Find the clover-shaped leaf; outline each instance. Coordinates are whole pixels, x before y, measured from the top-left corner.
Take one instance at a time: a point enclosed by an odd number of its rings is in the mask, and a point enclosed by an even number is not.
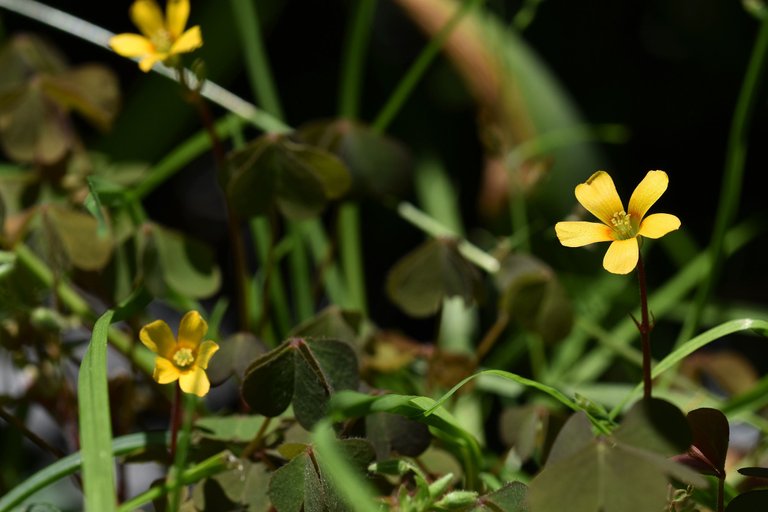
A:
[[[404,146],[393,139],[374,131],[368,126],[345,119],[329,121],[316,121],[300,127],[297,135],[303,141],[331,152],[338,156],[348,167],[352,176],[353,194],[357,196],[392,196],[399,197],[409,189],[412,171],[412,164],[410,156]]]
[[[721,478],[725,478],[725,463],[729,441],[729,426],[727,418],[721,411],[711,408],[700,408],[688,412],[687,420],[693,434],[693,442],[686,454],[676,457],[676,460],[704,474],[708,474]]]
[[[254,412],[272,417],[279,415],[292,403],[297,421],[308,430],[325,414],[329,398],[338,390],[353,390],[357,388],[359,379],[357,359],[351,347],[343,342],[331,339],[308,340],[301,338],[294,338],[288,340],[273,350],[256,359],[246,371],[241,387],[242,397]]]
[[[83,270],[99,270],[107,264],[112,254],[113,242],[109,234],[100,233],[98,221],[91,215],[60,205],[51,204],[42,206],[39,210],[42,220],[45,234],[49,239],[51,246],[61,250],[63,256],[74,266]]]
[[[173,291],[194,298],[205,298],[216,292],[220,286],[221,278],[220,271],[209,248],[201,242],[186,236],[178,231],[149,222],[145,223],[139,234],[143,248],[141,255],[145,284],[153,295],[162,297]]]
[[[612,436],[594,436],[591,431],[591,425],[585,414],[577,413],[567,421],[552,448],[547,464],[530,484],[528,497],[531,508],[537,512],[561,511],[566,504],[569,512],[642,512],[662,509],[666,501],[669,478],[699,486],[706,487],[707,481],[690,469],[667,458],[672,453],[679,452],[690,436],[683,427],[687,427],[684,416],[675,406],[661,400],[654,399],[638,403],[628,414],[624,422]]]
[[[283,135],[266,134],[231,155],[229,159],[229,174],[226,181],[225,189],[235,210],[245,217],[264,215],[276,208],[287,217],[297,219],[312,217],[322,212],[328,202],[341,197],[350,186],[350,175],[343,163],[333,154],[318,148],[295,142]]]
[[[496,275],[496,281],[500,292],[499,309],[525,328],[539,334],[546,343],[551,343],[562,339],[569,333],[573,323],[573,311],[570,301],[552,269],[539,260],[529,255],[511,254],[502,260],[500,270]]]
[[[462,256],[454,239],[446,238],[436,238],[426,242],[398,261],[390,271],[387,279],[386,288],[389,298],[406,313],[415,317],[425,317],[436,313],[440,308],[444,298],[456,296],[462,297],[467,305],[480,295],[480,272]]]

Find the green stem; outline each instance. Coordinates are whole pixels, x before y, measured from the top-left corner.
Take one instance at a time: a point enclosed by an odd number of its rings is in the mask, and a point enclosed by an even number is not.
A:
[[[181,424],[182,399],[181,389],[177,382],[175,388],[175,392],[171,412],[171,426],[170,455],[171,461],[175,459],[178,435],[178,431]]]
[[[344,52],[341,73],[339,97],[339,113],[341,117],[353,119],[357,118],[359,113],[360,93],[362,85],[362,77],[365,60],[365,53],[371,32],[371,27],[376,6],[376,0],[357,0],[353,5],[344,42]]]
[[[285,334],[290,328],[291,324],[288,305],[284,289],[282,275],[276,265],[274,254],[275,236],[269,219],[259,217],[251,220],[250,226],[260,264],[262,277],[262,307],[256,330],[257,336],[269,323],[269,311],[274,309],[277,328],[281,335]]]
[[[512,229],[512,233],[509,238],[516,243],[519,250],[527,253],[531,251],[530,242],[527,210],[525,194],[522,187],[515,187],[515,190],[511,190],[510,199],[510,212]]]
[[[288,227],[290,237],[292,241],[292,249],[289,255],[289,259],[291,271],[291,280],[293,287],[294,299],[296,306],[296,321],[300,323],[305,320],[312,317],[314,313],[314,303],[312,295],[312,288],[308,265],[308,260],[302,234],[301,224],[297,222],[291,222]]]
[[[759,33],[755,42],[736,105],[729,135],[724,172],[716,218],[711,240],[707,251],[710,262],[709,274],[699,285],[693,306],[686,319],[677,340],[677,346],[692,337],[699,325],[704,308],[719,277],[724,259],[724,247],[726,233],[736,214],[740,201],[749,132],[754,111],[758,98],[758,91],[768,63],[768,15],[762,19]]]
[[[406,101],[433,61],[440,51],[445,41],[462,18],[480,2],[480,0],[467,0],[461,4],[453,15],[431,40],[422,51],[401,80],[387,102],[376,117],[372,125],[373,132],[383,133]]]
[[[361,234],[360,227],[360,214],[358,205],[351,202],[345,202],[340,206],[338,216],[340,257],[347,290],[348,307],[366,314],[367,306]]]
[[[305,234],[310,251],[316,267],[317,267],[322,278],[325,289],[328,294],[331,303],[346,306],[348,302],[346,291],[338,268],[334,261],[333,251],[322,225],[319,219],[308,219],[306,227]]]
[[[265,417],[265,418],[255,436],[244,449],[240,456],[241,459],[248,459],[254,452],[260,448],[263,442],[264,437],[270,424],[273,418],[269,417]]]
[[[193,465],[183,472],[180,477],[178,483],[174,480],[165,483],[160,485],[151,487],[145,492],[130,499],[119,506],[118,512],[132,512],[139,509],[144,505],[165,495],[180,485],[190,484],[229,469],[232,459],[230,451],[223,451],[197,464]]]
[[[173,460],[173,466],[168,477],[170,486],[169,505],[168,512],[176,512],[179,510],[181,497],[181,490],[183,483],[183,478],[179,478],[183,475],[189,449],[190,441],[190,434],[195,411],[196,401],[196,395],[179,393],[182,398],[184,413],[181,435],[176,446],[175,456]]]
[[[251,88],[263,109],[280,119],[284,118],[272,76],[267,54],[264,47],[258,15],[254,0],[231,0],[235,20],[245,56],[245,64]]]
[[[401,217],[431,236],[436,237],[446,237],[459,238],[457,234],[408,202],[401,202],[398,206],[397,211]],[[498,271],[500,267],[499,262],[496,258],[464,239],[459,239],[458,244],[458,248],[463,256],[476,265],[489,273],[494,273]]]

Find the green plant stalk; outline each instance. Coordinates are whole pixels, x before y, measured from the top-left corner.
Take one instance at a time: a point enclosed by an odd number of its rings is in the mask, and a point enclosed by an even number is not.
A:
[[[109,327],[108,338],[111,344],[134,363],[141,371],[148,375],[153,374],[155,356],[147,350],[137,347],[131,338],[115,327]],[[55,292],[62,304],[84,321],[91,322],[96,321],[96,315],[87,302],[67,283],[60,279],[56,283]],[[48,287],[52,287],[54,283],[54,276],[50,268],[24,244],[17,244],[14,248],[17,260],[21,264],[37,278],[39,282]]]
[[[184,417],[182,426],[181,435],[177,442],[176,449],[173,460],[173,466],[168,476],[170,489],[169,498],[169,512],[178,512],[181,498],[181,489],[183,485],[183,478],[179,477],[183,475],[189,449],[191,435],[191,430],[195,412],[196,404],[196,396],[191,394],[180,394],[183,398]]]
[[[283,115],[267,56],[264,46],[255,2],[251,0],[231,0],[232,7],[237,29],[245,56],[245,64],[251,88],[263,109],[281,120]]]
[[[342,118],[355,119],[359,116],[359,107],[362,85],[362,78],[366,51],[371,32],[371,27],[376,6],[376,0],[358,0],[352,4],[347,30],[344,41],[344,53],[342,62],[339,95],[339,114]]]
[[[391,95],[374,120],[372,126],[373,131],[377,133],[383,133],[400,110],[430,65],[439,53],[444,43],[453,30],[463,18],[467,14],[479,4],[481,0],[467,0],[458,7],[453,15],[431,40],[420,53],[405,75],[400,81]]]
[[[530,231],[528,223],[528,218],[526,200],[522,187],[518,187],[510,186],[510,197],[509,202],[512,231],[510,238],[521,252],[528,253],[531,251],[530,239],[529,235]]]
[[[319,219],[310,219],[305,222],[305,227],[304,234],[307,238],[307,242],[316,267],[320,269],[324,285],[331,302],[335,304],[346,306],[348,302],[347,295],[338,267],[333,260],[333,256],[328,239],[322,226],[315,226],[321,223]]]
[[[407,202],[400,202],[397,208],[398,214],[404,219],[431,236],[436,237],[445,237],[458,238],[458,235],[453,231],[411,204]],[[500,267],[499,261],[491,255],[464,239],[459,239],[458,244],[458,248],[462,255],[470,261],[487,272],[492,274],[498,271]]]
[[[733,221],[738,209],[741,193],[748,142],[749,131],[758,97],[759,88],[768,66],[768,16],[764,16],[752,52],[736,105],[729,135],[721,191],[711,240],[707,252],[710,263],[710,268],[707,276],[699,285],[693,306],[683,325],[676,343],[677,347],[692,336],[698,328],[703,310],[720,275],[725,255],[725,241],[726,233]]]
[[[174,480],[166,482],[161,485],[155,486],[123,503],[118,508],[118,512],[132,512],[139,509],[142,506],[167,494],[181,485],[185,485],[193,483],[214,475],[230,468],[233,458],[230,452],[223,451],[210,457],[199,463],[193,465],[182,472],[178,482]]]
[[[176,382],[174,396],[174,398],[172,402],[170,424],[171,437],[170,446],[170,459],[175,460],[177,444],[179,427],[181,426],[182,412],[182,393],[178,382]]]
[[[339,207],[338,216],[339,241],[341,266],[345,281],[347,293],[348,307],[367,315],[367,306],[360,226],[360,214],[358,205],[351,202],[345,202]]]
[[[49,465],[32,475],[0,498],[0,511],[4,512],[13,510],[26,499],[59,480],[67,476],[74,474],[82,468],[82,452],[76,452]],[[111,452],[114,457],[141,453],[151,446],[167,446],[167,433],[137,433],[113,439],[111,447]]]
[[[282,275],[275,266],[274,255],[274,238],[269,220],[258,216],[250,221],[251,231],[263,276],[262,289],[262,304],[261,317],[255,325],[266,325],[270,309],[274,311],[278,330],[282,336],[290,329],[291,323]],[[270,308],[270,301],[273,307]]]
[[[129,200],[140,200],[144,198],[182,169],[193,160],[212,148],[212,142],[207,130],[203,129],[192,136],[173,150],[164,158],[150,169],[140,183],[127,193]],[[218,119],[213,125],[213,129],[219,138],[227,138],[238,132],[244,124],[243,120],[232,114],[228,114]]]
[[[307,255],[302,234],[302,225],[296,221],[289,224],[288,228],[293,247],[289,255],[289,263],[291,271],[291,281],[293,286],[293,290],[295,306],[295,321],[299,323],[313,316],[314,312],[314,303],[312,295],[311,282]]]

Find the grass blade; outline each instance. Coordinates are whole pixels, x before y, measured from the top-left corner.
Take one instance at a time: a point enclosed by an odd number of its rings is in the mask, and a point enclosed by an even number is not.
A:
[[[78,404],[81,452],[83,456],[83,483],[86,509],[107,512],[116,510],[116,499],[114,477],[114,468],[111,450],[112,435],[107,380],[107,336],[114,311],[108,310],[96,322],[88,349],[81,363],[78,380]]]

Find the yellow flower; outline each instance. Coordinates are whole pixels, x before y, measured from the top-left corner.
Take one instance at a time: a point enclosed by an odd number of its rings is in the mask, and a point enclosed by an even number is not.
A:
[[[608,241],[612,242],[603,260],[604,269],[616,274],[626,274],[632,271],[637,264],[639,255],[639,244],[638,237],[658,238],[680,227],[680,220],[674,215],[661,213],[653,214],[646,217],[646,213],[665,191],[668,185],[668,177],[665,172],[657,170],[648,173],[634,191],[630,199],[628,211],[625,210],[611,177],[603,171],[596,172],[584,183],[578,185],[575,190],[576,197],[581,205],[603,222],[558,222],[555,227],[558,238],[564,246],[579,247],[597,242]]]
[[[165,18],[160,8],[155,0],[135,0],[130,9],[130,16],[135,25],[139,28],[143,35],[128,33],[115,35],[110,39],[109,44],[114,51],[123,56],[133,58],[140,58],[139,66],[143,72],[148,72],[159,60],[169,64],[168,60],[179,54],[190,52],[198,48],[203,44],[200,27],[196,26],[184,31],[188,19],[190,7],[189,0],[168,0]]]
[[[181,319],[177,341],[166,322],[157,320],[143,327],[140,332],[140,338],[143,344],[158,355],[156,359],[153,379],[160,384],[166,384],[178,380],[182,391],[202,397],[208,393],[210,387],[210,383],[205,372],[211,357],[220,348],[215,342],[208,340],[202,341],[207,331],[207,324],[197,311],[190,311]]]

